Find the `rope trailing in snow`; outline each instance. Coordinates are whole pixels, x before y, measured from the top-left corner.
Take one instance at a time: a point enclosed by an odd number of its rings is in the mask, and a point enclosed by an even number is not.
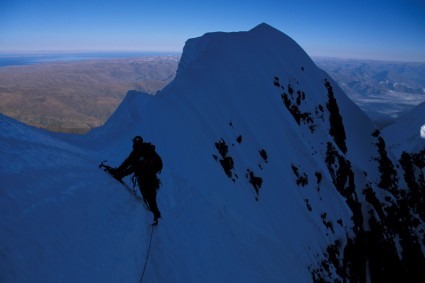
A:
[[[141,283],[143,279],[145,273],[148,260],[151,246],[152,238],[154,226],[151,226],[151,230],[149,242],[148,249],[146,256],[145,262],[143,270],[141,277],[140,282]]]

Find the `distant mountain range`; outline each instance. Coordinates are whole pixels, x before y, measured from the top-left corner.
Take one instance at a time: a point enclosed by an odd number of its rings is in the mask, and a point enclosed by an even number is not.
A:
[[[377,125],[380,128],[392,123],[407,111],[412,109],[425,100],[425,63],[408,63],[365,60],[342,59],[319,57],[315,57],[314,60],[318,66],[324,70],[335,79],[344,91]]]

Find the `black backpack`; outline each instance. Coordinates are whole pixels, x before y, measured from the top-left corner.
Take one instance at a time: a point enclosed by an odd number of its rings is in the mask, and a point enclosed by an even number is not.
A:
[[[155,150],[155,146],[149,143],[146,143],[145,146],[146,153],[146,157],[148,160],[148,166],[153,172],[157,173],[161,173],[161,172],[163,168],[163,163],[161,158],[157,152]]]

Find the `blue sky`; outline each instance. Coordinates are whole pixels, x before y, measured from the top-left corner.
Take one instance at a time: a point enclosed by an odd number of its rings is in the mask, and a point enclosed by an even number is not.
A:
[[[425,0],[372,0],[346,1],[324,0],[262,1],[218,0],[211,1],[127,0],[115,1],[99,0],[3,0],[0,3],[0,52],[10,52],[25,51],[33,52],[46,51],[175,51],[180,52],[188,38],[197,37],[207,32],[218,31],[235,31],[248,30],[263,22],[267,23],[287,34],[295,40],[312,56],[322,56],[411,61],[425,61]]]

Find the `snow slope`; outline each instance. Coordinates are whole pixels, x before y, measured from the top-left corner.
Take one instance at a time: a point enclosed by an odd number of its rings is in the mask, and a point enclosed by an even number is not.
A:
[[[361,246],[357,240],[367,228],[367,211],[379,208],[361,204],[367,198],[362,192],[366,185],[375,190],[380,179],[380,169],[373,124],[345,95],[325,72],[317,68],[301,47],[283,33],[263,23],[248,32],[210,33],[186,42],[175,80],[155,96],[130,91],[121,105],[105,125],[83,136],[59,135],[32,128],[0,115],[0,205],[2,212],[0,218],[0,282],[141,282],[262,282],[309,282],[321,279],[331,281],[343,278],[371,278],[371,274],[362,271],[349,251]],[[151,214],[118,183],[96,167],[101,161],[107,159],[109,164],[118,166],[131,150],[131,138],[141,134],[146,141],[154,143],[165,165],[160,177],[163,184],[158,193],[158,204],[163,216],[158,227],[154,228],[149,250]],[[346,266],[346,260],[353,260],[352,266]],[[146,262],[146,274],[141,275]]]
[[[391,126],[387,127],[382,131],[385,138],[390,144],[391,150],[395,152],[396,155],[400,155],[403,151],[412,152],[417,152],[425,148],[425,139],[422,139],[420,135],[420,130],[421,126],[425,124],[425,102],[419,105],[409,112],[400,118],[398,122]]]
[[[7,117],[1,115],[1,123],[0,145],[2,158],[0,167],[1,191],[1,225],[0,236],[1,240],[0,259],[1,263],[0,282],[95,282],[100,280],[118,282],[122,277],[122,271],[137,270],[135,256],[144,252],[145,247],[138,245],[145,232],[139,223],[143,220],[144,210],[116,188],[115,182],[106,178],[102,172],[96,169],[98,159],[95,155],[60,141],[47,132],[29,127]],[[126,233],[127,227],[132,227],[133,233]],[[129,255],[128,250],[134,250],[134,255]],[[131,278],[139,274],[127,274]],[[133,217],[136,212],[139,216]]]

